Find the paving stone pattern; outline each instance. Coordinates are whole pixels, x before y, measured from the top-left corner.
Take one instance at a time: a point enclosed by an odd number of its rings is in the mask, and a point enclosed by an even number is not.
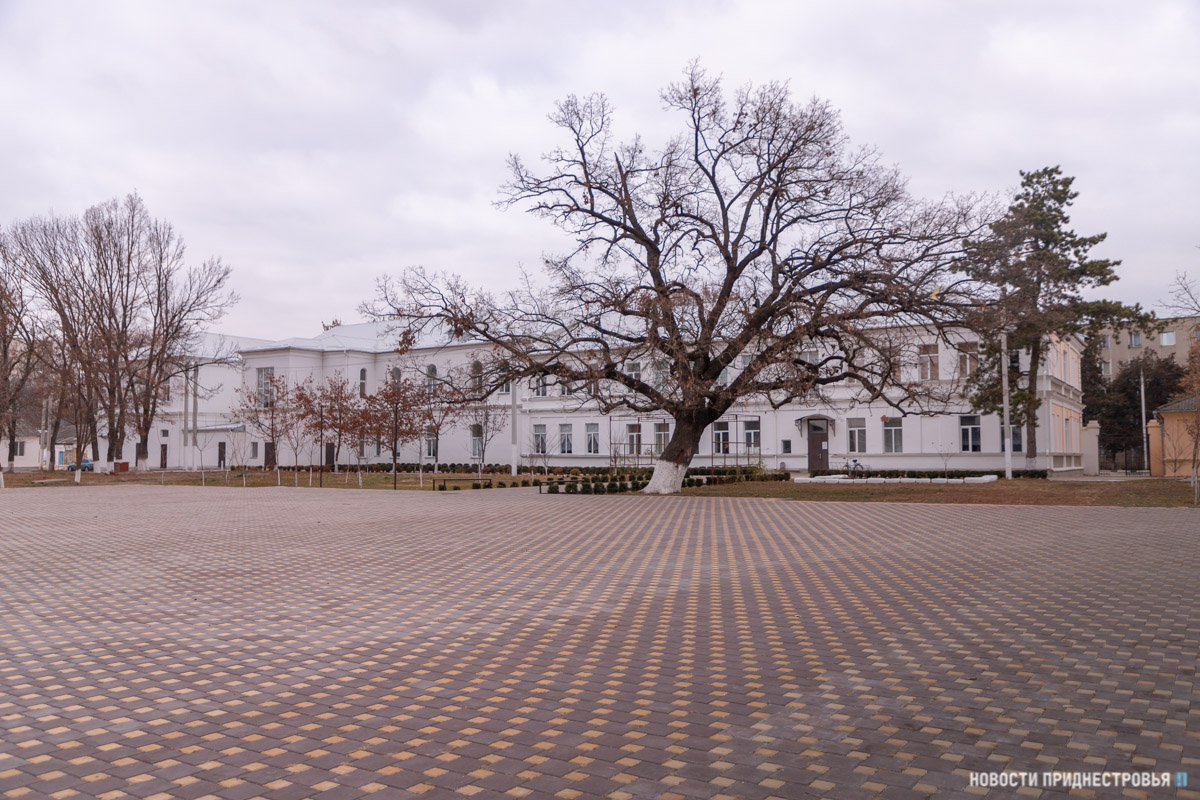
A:
[[[375,797],[741,798],[985,796],[967,782],[971,770],[1186,771],[1200,784],[1196,667],[1200,628],[1200,515],[1190,510],[793,503],[773,500],[552,496],[517,489],[442,493],[120,487],[7,490],[0,499],[0,798],[346,798]],[[1149,796],[1129,788],[1097,796]]]

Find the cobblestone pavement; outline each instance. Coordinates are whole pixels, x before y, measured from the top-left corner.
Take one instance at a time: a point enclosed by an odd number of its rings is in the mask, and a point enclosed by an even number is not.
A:
[[[1011,770],[1191,772],[1192,790],[1099,790],[1096,796],[1200,796],[1200,721],[1195,670],[1200,639],[1200,515],[1192,510],[833,504],[731,499],[543,496],[519,489],[441,493],[119,487],[7,490],[0,498],[0,797],[285,798],[432,797],[695,798],[984,796],[968,775]]]

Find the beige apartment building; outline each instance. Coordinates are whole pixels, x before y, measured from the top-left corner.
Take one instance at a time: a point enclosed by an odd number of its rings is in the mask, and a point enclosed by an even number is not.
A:
[[[1101,335],[1100,350],[1101,372],[1107,378],[1119,371],[1121,365],[1152,351],[1162,358],[1173,357],[1178,364],[1185,364],[1189,349],[1193,343],[1200,341],[1200,317],[1176,317],[1163,320],[1167,325],[1161,333],[1120,332],[1106,331]]]

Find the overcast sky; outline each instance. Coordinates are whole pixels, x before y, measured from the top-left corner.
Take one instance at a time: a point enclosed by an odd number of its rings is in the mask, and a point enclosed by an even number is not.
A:
[[[780,2],[468,2],[67,2],[0,0],[0,224],[51,211],[71,214],[136,189],[152,213],[175,224],[196,260],[216,254],[232,265],[240,303],[220,326],[227,333],[277,338],[318,333],[322,320],[358,321],[357,305],[372,296],[375,277],[414,264],[462,273],[491,288],[507,287],[520,266],[538,268],[542,253],[563,250],[567,241],[547,222],[493,206],[509,152],[533,159],[557,140],[545,114],[565,95],[604,91],[616,106],[618,131],[662,141],[680,125],[661,109],[657,93],[694,58],[733,87],[745,82],[788,81],[797,98],[822,97],[839,109],[853,142],[873,145],[907,174],[914,194],[936,198],[947,192],[1012,192],[1021,171],[1060,164],[1080,194],[1072,215],[1076,232],[1110,234],[1098,254],[1125,262],[1108,296],[1156,307],[1177,270],[1200,276],[1200,4],[1194,0],[973,2],[950,0]]]

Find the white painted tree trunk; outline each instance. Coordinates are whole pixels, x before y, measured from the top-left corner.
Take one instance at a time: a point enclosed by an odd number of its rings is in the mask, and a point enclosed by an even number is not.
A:
[[[678,465],[671,461],[657,460],[655,464],[654,470],[650,480],[641,493],[650,494],[665,495],[679,493],[687,470],[687,465]]]

